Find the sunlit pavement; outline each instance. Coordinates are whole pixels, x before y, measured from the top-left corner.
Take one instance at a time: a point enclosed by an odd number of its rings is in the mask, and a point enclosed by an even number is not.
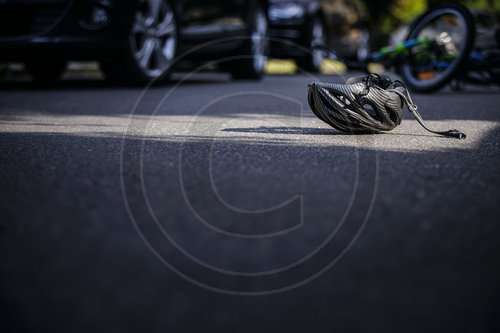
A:
[[[354,136],[339,133],[314,117],[307,104],[306,85],[312,80],[341,82],[350,76],[269,76],[260,83],[229,81],[225,75],[205,74],[192,77],[178,75],[172,84],[146,89],[112,87],[100,81],[67,81],[57,86],[42,87],[29,82],[2,82],[0,89],[0,257],[0,290],[2,325],[25,331],[124,331],[348,332],[359,331],[412,332],[498,332],[500,297],[499,236],[500,89],[492,87],[469,87],[461,93],[447,90],[431,95],[413,95],[422,114],[432,127],[444,130],[456,128],[468,134],[466,141],[441,137],[425,132],[406,110],[402,126],[387,134]]]

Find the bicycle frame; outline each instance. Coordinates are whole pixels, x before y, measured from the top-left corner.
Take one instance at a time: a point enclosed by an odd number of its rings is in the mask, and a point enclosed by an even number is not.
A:
[[[422,46],[426,47],[430,45],[430,41],[428,37],[420,39],[412,39],[398,44],[394,46],[390,46],[384,47],[378,51],[371,54],[370,61],[378,61],[390,59],[394,59],[402,55],[408,55],[409,51],[412,47],[418,46]]]

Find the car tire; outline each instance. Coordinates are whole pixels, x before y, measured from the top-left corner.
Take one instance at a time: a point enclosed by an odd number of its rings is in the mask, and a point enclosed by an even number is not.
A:
[[[269,29],[269,25],[266,13],[260,4],[254,2],[249,13],[249,36],[245,40],[244,44],[233,60],[223,63],[222,67],[230,72],[234,79],[245,79],[258,80],[262,78],[264,74],[269,52],[269,41],[268,37]]]
[[[53,60],[55,61],[29,61],[25,63],[26,68],[32,76],[34,80],[41,82],[52,83],[56,82],[60,79],[62,74],[66,68],[66,61]]]
[[[152,82],[160,82],[167,79],[172,71],[178,48],[178,34],[179,30],[178,21],[174,8],[169,0],[162,0],[157,7],[153,6],[151,1],[141,0],[134,12],[129,32],[121,52],[115,56],[101,61],[101,67],[107,79],[116,83],[120,83],[136,85],[143,85]]]
[[[308,23],[306,34],[305,33],[307,44],[308,52],[303,56],[296,59],[297,65],[300,69],[310,72],[315,73],[321,72],[320,71],[323,60],[325,57],[325,51],[321,49],[313,49],[313,46],[318,45],[326,45],[326,28],[324,23],[320,16],[315,16],[311,21],[309,25]]]

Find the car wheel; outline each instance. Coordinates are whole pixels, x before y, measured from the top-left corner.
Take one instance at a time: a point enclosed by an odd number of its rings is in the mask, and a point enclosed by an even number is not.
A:
[[[178,39],[178,23],[173,6],[166,0],[141,0],[134,14],[129,35],[126,42],[124,51],[119,55],[101,62],[101,66],[107,78],[115,81],[119,81],[132,84],[146,84],[154,80],[159,81],[167,78],[172,70],[174,60],[177,53]]]
[[[25,63],[26,68],[32,76],[36,81],[45,82],[57,82],[60,78],[66,67],[66,61],[56,61],[44,61],[46,62],[38,61],[29,61]]]
[[[234,79],[253,79],[257,80],[262,78],[268,58],[269,47],[268,30],[268,22],[267,17],[263,9],[259,4],[255,4],[249,15],[249,37],[244,44],[237,56],[243,56],[242,58],[229,61],[223,66],[228,69]]]
[[[306,36],[307,36],[308,45],[307,46],[311,50],[304,56],[297,59],[296,58],[297,64],[300,68],[307,71],[316,73],[320,71],[321,66],[325,57],[325,51],[321,49],[317,48],[313,48],[313,46],[320,45],[326,45],[326,29],[324,23],[320,17],[315,17],[312,22],[309,26]]]

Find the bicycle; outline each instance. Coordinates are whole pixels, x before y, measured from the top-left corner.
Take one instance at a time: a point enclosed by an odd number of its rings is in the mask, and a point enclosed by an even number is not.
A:
[[[476,30],[473,15],[465,6],[454,4],[446,4],[433,8],[425,13],[411,24],[405,41],[396,45],[385,47],[376,52],[371,53],[367,58],[357,62],[348,61],[341,59],[332,51],[327,56],[332,59],[343,61],[347,66],[364,70],[368,72],[367,65],[371,62],[381,63],[385,68],[394,67],[405,83],[412,91],[424,93],[434,92],[452,82],[452,89],[462,89],[465,82],[485,84],[500,84],[500,49],[498,45],[486,49],[482,48],[473,49],[476,35]]]

